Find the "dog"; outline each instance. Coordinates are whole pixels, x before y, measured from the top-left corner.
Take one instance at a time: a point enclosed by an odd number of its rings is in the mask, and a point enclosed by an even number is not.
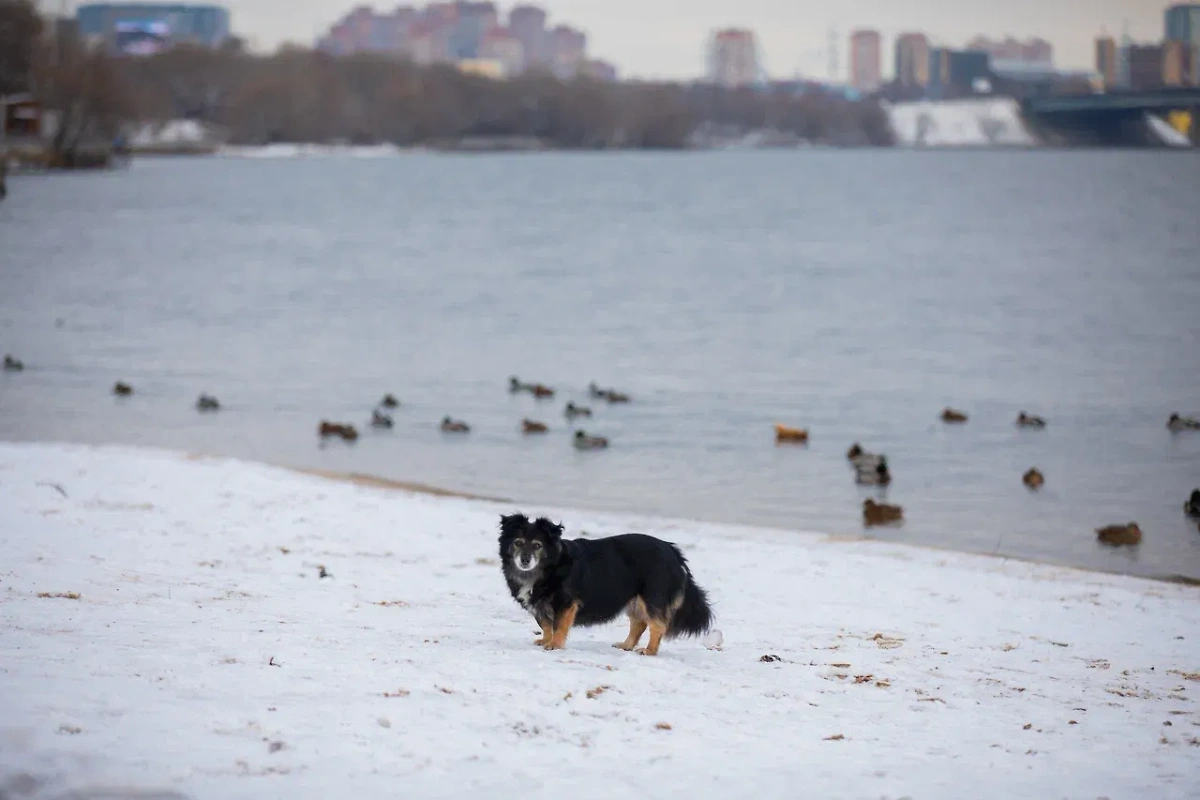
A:
[[[630,533],[593,540],[562,538],[563,526],[542,517],[531,522],[524,514],[501,515],[499,545],[503,575],[513,598],[534,617],[543,634],[534,643],[548,650],[564,649],[569,631],[574,625],[589,626],[609,622],[623,612],[629,617],[629,635],[613,647],[650,656],[658,655],[662,639],[702,635],[710,629],[714,617],[705,592],[693,579],[685,558],[676,545],[645,534]],[[646,647],[636,647],[648,628],[649,638]]]

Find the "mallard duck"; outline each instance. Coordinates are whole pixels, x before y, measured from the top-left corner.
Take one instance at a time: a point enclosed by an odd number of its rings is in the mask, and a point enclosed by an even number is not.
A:
[[[535,398],[543,399],[555,397],[555,389],[542,384],[534,384],[531,390]]]
[[[878,503],[874,499],[869,498],[863,501],[863,511],[864,523],[868,526],[882,525],[903,521],[903,510],[901,506]]]
[[[1184,510],[1187,515],[1196,517],[1200,517],[1200,487],[1193,490],[1188,500],[1184,504]]]
[[[576,449],[600,449],[607,448],[609,443],[607,438],[598,436],[589,436],[584,431],[580,430],[574,434],[573,444]]]
[[[453,420],[450,416],[445,416],[441,422],[440,429],[444,432],[470,432],[470,426],[465,422]]]
[[[23,362],[11,355],[6,354],[3,363],[3,369],[6,371],[21,371],[25,368]]]
[[[873,466],[861,466],[856,463],[856,483],[870,485],[887,485],[891,483],[891,478],[886,457],[881,455]]]
[[[323,438],[333,436],[337,436],[346,441],[355,441],[358,437],[357,429],[353,425],[340,423],[333,423],[328,421],[322,420],[319,426],[319,435]]]
[[[1170,431],[1200,430],[1200,421],[1189,417],[1182,417],[1177,413],[1172,413],[1169,418],[1167,426]]]
[[[196,402],[197,410],[204,412],[220,410],[220,404],[216,397],[205,394],[201,394]]]
[[[1043,475],[1036,467],[1028,470],[1022,477],[1023,483],[1031,489],[1040,489],[1044,484],[1045,480]]]
[[[579,416],[592,417],[592,411],[589,407],[577,406],[572,402],[567,402],[564,413],[569,420]]]
[[[113,388],[113,394],[120,396],[128,396],[133,394],[133,389],[129,384],[118,381]]]
[[[856,442],[847,452],[847,458],[855,469],[860,471],[875,470],[884,456],[866,451]]]
[[[509,391],[513,393],[532,390],[532,385],[530,384],[522,383],[517,376],[510,376],[509,381]]]
[[[522,419],[522,431],[527,434],[536,433],[543,433],[548,432],[549,429],[547,425],[541,422],[528,419]]]
[[[865,452],[859,443],[855,442],[848,450],[846,456],[848,460],[853,461]]]
[[[947,423],[966,423],[969,417],[964,412],[948,407],[942,411],[941,420]]]
[[[1044,419],[1039,416],[1033,415],[1029,415],[1024,411],[1020,411],[1016,423],[1018,427],[1042,428],[1046,427],[1046,423]]]
[[[391,429],[394,425],[393,418],[377,409],[372,411],[371,425],[376,428]]]
[[[1131,522],[1126,525],[1111,525],[1096,529],[1097,538],[1101,543],[1112,546],[1136,546],[1142,541],[1142,533],[1136,522]]]
[[[774,426],[776,442],[808,443],[809,433],[807,429],[786,426],[777,422]]]
[[[398,407],[400,404],[397,398],[392,394],[388,393],[383,398],[379,404],[384,408],[393,409]]]

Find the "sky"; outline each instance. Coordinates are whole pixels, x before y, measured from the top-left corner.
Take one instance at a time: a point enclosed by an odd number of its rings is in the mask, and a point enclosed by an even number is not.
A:
[[[960,47],[979,32],[991,36],[1043,37],[1054,44],[1056,65],[1069,70],[1093,67],[1093,39],[1103,28],[1119,38],[1126,22],[1134,40],[1149,41],[1162,38],[1163,12],[1170,3],[1154,0],[574,0],[532,0],[548,10],[552,24],[567,23],[589,33],[589,55],[616,63],[624,77],[680,79],[699,77],[704,71],[704,48],[712,30],[723,27],[745,27],[757,32],[762,63],[772,78],[829,77],[829,30],[836,30],[841,76],[845,76],[850,31],[858,27],[876,28],[885,35],[884,69],[891,63],[891,38],[906,29],[925,31],[936,43]],[[273,49],[284,41],[307,45],[353,6],[364,3],[384,12],[403,1],[393,0],[223,0],[231,12],[234,29],[257,49]],[[45,6],[75,5],[67,0],[43,0]],[[502,13],[517,3],[499,2]],[[407,4],[423,4],[422,0],[403,0]]]

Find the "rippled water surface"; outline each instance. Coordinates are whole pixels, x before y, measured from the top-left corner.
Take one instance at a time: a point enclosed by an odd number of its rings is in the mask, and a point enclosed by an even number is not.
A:
[[[886,498],[905,507],[906,525],[872,531],[874,537],[1147,574],[1200,575],[1200,534],[1180,506],[1200,480],[1200,434],[1171,435],[1164,426],[1170,411],[1200,415],[1200,159],[1189,153],[809,152],[780,153],[470,156],[409,155],[387,158],[145,160],[112,173],[16,177],[0,210],[0,349],[25,359],[25,372],[0,374],[0,438],[148,444],[417,481],[523,501],[843,533],[862,533],[860,502],[871,493],[855,485],[843,454],[853,440],[888,455],[895,477]],[[585,401],[590,379],[631,392],[629,406],[599,407],[583,428],[612,438],[607,452],[576,452],[561,408],[567,400]],[[366,430],[356,445],[319,448],[315,428],[321,418],[365,424],[374,401],[389,390],[404,401],[391,432]],[[1134,553],[1098,547],[1093,528],[1130,519],[1141,524],[1146,540]],[[543,403],[505,391],[509,374],[554,385],[559,396]],[[808,448],[775,446],[771,426],[777,421],[811,428]],[[468,436],[443,436],[436,424],[447,413],[474,425]],[[1019,431],[1012,422],[1020,409],[1046,416],[1046,431]],[[1047,475],[1044,491],[1028,493],[1019,476],[1034,464]],[[969,424],[946,428],[937,418],[945,404],[968,411]],[[208,391],[226,406],[218,415],[199,415],[191,404]],[[550,422],[549,436],[521,437],[522,416]],[[120,401],[108,393],[117,378],[134,383],[136,396]]]

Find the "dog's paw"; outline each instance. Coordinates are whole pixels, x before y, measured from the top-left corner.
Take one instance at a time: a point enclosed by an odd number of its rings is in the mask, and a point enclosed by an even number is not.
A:
[[[658,652],[651,652],[646,646],[641,648],[637,648],[636,651],[639,654],[645,656],[656,656]]]
[[[537,639],[535,639],[533,643],[538,646],[542,646],[546,644],[546,640],[540,637]]]
[[[613,648],[620,649],[627,652],[633,650],[634,648],[625,644],[624,642],[619,642],[612,645]]]
[[[548,651],[553,650],[560,650],[565,649],[565,644],[551,641],[544,644],[543,648]]]

